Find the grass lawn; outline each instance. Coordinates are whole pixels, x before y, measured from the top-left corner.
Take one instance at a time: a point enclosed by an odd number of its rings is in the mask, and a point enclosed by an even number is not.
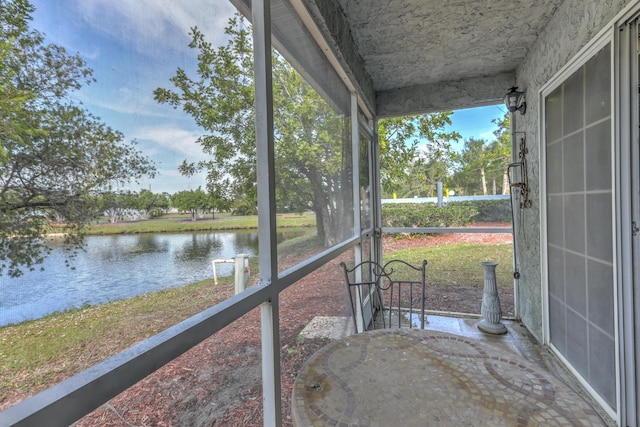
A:
[[[229,214],[216,214],[215,220],[209,217],[192,221],[190,215],[169,215],[154,219],[128,222],[92,224],[87,227],[87,234],[95,235],[112,234],[123,234],[165,232],[210,231],[258,229],[258,216],[233,216]],[[277,216],[277,228],[310,227],[315,226],[315,215],[282,214]]]
[[[499,263],[496,269],[496,281],[498,286],[513,287],[513,257],[511,244],[468,244],[462,243],[433,247],[408,249],[398,251],[385,255],[385,262],[394,259],[401,259],[417,267],[425,258],[428,262],[426,272],[427,283],[442,285],[482,285],[484,281],[484,270],[480,263],[484,261],[494,261]]]
[[[0,328],[0,404],[10,395],[22,392],[32,394],[49,386],[137,343],[207,308],[222,299],[211,279],[178,288],[164,290],[102,305],[53,314],[44,318],[15,325]],[[234,279],[225,277],[227,284]]]

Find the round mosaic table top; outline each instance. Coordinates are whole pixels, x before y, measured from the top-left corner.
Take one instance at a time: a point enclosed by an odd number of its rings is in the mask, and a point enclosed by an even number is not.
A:
[[[384,329],[357,334],[331,343],[317,352],[305,363],[294,384],[292,407],[293,422],[296,427],[310,426],[517,426],[605,426],[597,413],[577,394],[541,367],[530,362],[514,352],[502,351],[468,338],[435,331],[408,329]]]

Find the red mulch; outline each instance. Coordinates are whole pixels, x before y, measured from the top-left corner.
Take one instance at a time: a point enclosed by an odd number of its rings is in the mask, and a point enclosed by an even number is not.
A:
[[[256,309],[127,390],[81,420],[75,425],[84,427],[95,426],[263,426],[262,407],[260,329],[260,314]],[[298,340],[299,332],[316,316],[349,316],[349,309],[338,259],[310,274],[280,294],[280,317],[282,408],[283,425],[291,427],[290,400],[294,380],[304,361],[318,349],[327,344],[327,339],[314,339]],[[429,309],[456,312],[479,313],[482,297],[482,283],[476,286],[430,287]],[[467,233],[416,237],[409,239],[384,239],[384,251],[391,251],[401,248],[430,246],[456,242],[491,243],[512,241],[510,234],[488,235]],[[501,300],[504,316],[513,316],[513,290],[501,290]]]

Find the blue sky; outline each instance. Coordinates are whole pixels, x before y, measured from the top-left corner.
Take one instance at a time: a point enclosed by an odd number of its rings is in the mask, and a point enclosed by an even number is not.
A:
[[[468,109],[454,111],[452,118],[452,126],[447,126],[447,130],[457,130],[463,138],[455,148],[461,148],[465,139],[474,138],[490,141],[495,139],[493,132],[497,129],[496,125],[492,123],[492,119],[501,119],[506,111],[506,107],[502,104],[497,105]]]
[[[190,27],[197,26],[215,46],[224,43],[224,27],[235,9],[227,0],[192,0],[186,1],[164,0],[31,0],[37,11],[33,15],[33,27],[46,34],[47,40],[64,47],[71,53],[79,53],[93,70],[97,82],[85,87],[73,95],[87,109],[113,128],[123,132],[127,141],[137,140],[139,149],[155,162],[160,174],[155,179],[143,181],[132,189],[149,188],[153,191],[174,193],[181,190],[196,188],[205,184],[203,176],[187,178],[180,175],[177,169],[182,160],[195,161],[204,157],[195,141],[204,132],[194,124],[192,118],[166,105],[158,105],[153,98],[153,90],[159,87],[171,88],[170,78],[179,66],[189,73],[197,66],[196,53],[188,48]],[[493,106],[478,109],[455,111],[452,125],[464,138],[475,137],[490,139],[495,128],[491,120],[504,114],[504,106]]]

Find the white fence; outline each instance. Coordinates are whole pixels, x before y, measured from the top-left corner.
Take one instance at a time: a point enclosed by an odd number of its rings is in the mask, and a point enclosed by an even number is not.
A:
[[[508,195],[489,195],[485,196],[453,196],[443,197],[443,203],[456,202],[468,201],[483,200],[507,200],[511,197]],[[381,199],[381,204],[390,203],[438,203],[438,197],[416,197],[414,198]]]

